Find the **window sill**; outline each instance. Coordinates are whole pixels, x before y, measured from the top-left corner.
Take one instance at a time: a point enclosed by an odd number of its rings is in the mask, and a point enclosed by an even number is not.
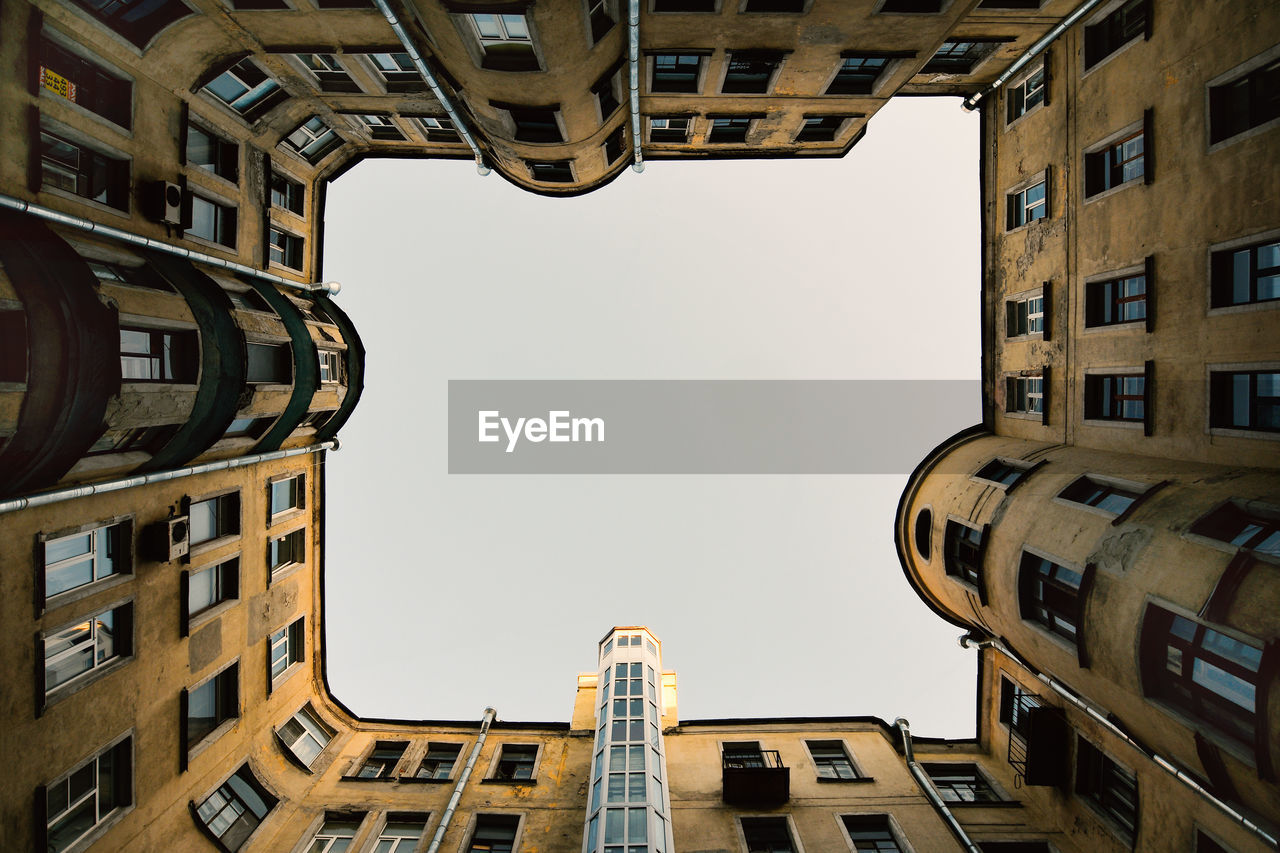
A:
[[[860,776],[855,778],[845,779],[818,776],[815,780],[819,783],[826,784],[863,784],[876,782],[875,777],[867,776]]]
[[[196,393],[199,389],[199,385],[192,383],[181,383],[164,380],[126,380],[121,382],[121,393],[153,393],[157,392],[170,393]]]
[[[130,655],[97,667],[93,670],[48,691],[43,696],[37,717],[41,716],[52,706],[68,697],[77,693],[111,674],[132,662],[135,658]]]
[[[1211,436],[1230,437],[1253,439],[1268,441],[1280,441],[1280,432],[1271,432],[1259,430],[1251,430],[1235,428],[1210,427],[1208,431]]]
[[[1133,186],[1142,186],[1146,185],[1143,175],[1130,179],[1112,187],[1085,196],[1082,203],[1086,206],[1098,200],[1106,198]]]
[[[394,776],[367,777],[355,775],[344,775],[339,777],[339,781],[346,782],[369,783],[398,783],[405,780],[400,777]]]
[[[1011,121],[1006,119],[1004,130],[1007,132],[1021,123],[1024,119],[1041,111],[1045,105],[1040,103],[1025,112]]]
[[[301,516],[305,513],[305,507],[294,507],[269,516],[268,521],[268,527],[284,524],[293,520]]]
[[[231,544],[240,542],[241,537],[241,533],[235,533],[199,543],[190,546],[186,561],[190,563],[191,559],[199,555],[211,552]]]
[[[1143,421],[1117,420],[1094,418],[1085,417],[1082,421],[1083,426],[1107,428],[1114,428],[1144,430],[1144,425]]]
[[[510,785],[517,786],[528,786],[537,784],[537,778],[523,779],[510,779],[486,778],[480,780],[480,784]]]
[[[196,185],[207,179],[213,179],[207,186],[211,189],[238,193],[240,188],[239,179],[233,180],[202,166],[191,164],[187,164],[186,169],[188,176],[196,178]]]
[[[1207,149],[1207,153],[1211,154],[1237,143],[1273,130],[1280,126],[1280,118],[1276,118],[1252,128],[1245,130],[1226,138],[1210,144]]]
[[[234,256],[238,254],[235,245],[228,245],[196,235],[184,232],[182,239],[190,242],[229,254]]]
[[[63,108],[69,108],[75,113],[99,123],[105,128],[129,139],[133,139],[133,133],[130,128],[120,125],[108,118],[82,105],[50,92],[42,87],[39,96],[42,112],[45,104],[57,104]],[[132,103],[129,111],[132,112]]]
[[[1146,334],[1146,318],[1139,319],[1126,321],[1115,323],[1101,324],[1090,326],[1086,326],[1083,330],[1083,334],[1091,334],[1107,332],[1124,331],[1139,331]]]
[[[1043,216],[1020,225],[1010,227],[1006,226],[1005,234],[1006,236],[1024,231],[1039,223],[1047,221],[1051,217],[1047,216]]]
[[[226,733],[236,726],[240,719],[237,715],[228,719],[206,735],[200,742],[188,748],[187,753],[188,766],[199,755],[211,746]]]
[[[303,666],[304,661],[299,661],[289,665],[279,676],[271,679],[269,693],[274,693]]]
[[[1004,417],[1041,422],[1043,421],[1043,414],[1040,412],[1007,411],[1002,413]]]
[[[125,221],[131,218],[128,210],[122,210],[105,203],[99,202],[61,189],[41,184],[40,193],[83,204],[92,209],[119,217]]]
[[[1007,800],[1002,800],[998,801],[945,801],[948,808],[959,808],[963,809],[978,808],[1023,808],[1023,803],[1019,801]]]
[[[1218,306],[1210,306],[1207,312],[1207,316],[1212,317],[1216,316],[1267,310],[1272,310],[1280,307],[1280,298],[1260,301]]]
[[[135,576],[131,573],[119,573],[45,598],[43,609],[37,612],[37,618],[43,613],[47,613],[131,581]]]
[[[1043,332],[1011,336],[1006,335],[1006,342],[1009,343],[1025,342],[1030,341],[1039,341],[1043,340]]]
[[[1081,75],[1081,80],[1086,79],[1095,72],[1108,64],[1116,57],[1129,50],[1135,45],[1146,41],[1145,35],[1135,35],[1133,38],[1116,48],[1093,64],[1082,70]]]
[[[1079,511],[1084,511],[1112,521],[1119,516],[1118,514],[1093,506],[1054,496],[1051,500],[1052,503]]]
[[[270,573],[268,587],[273,586],[306,566],[305,562],[294,562],[282,566],[272,570]]]
[[[205,624],[215,619],[239,603],[239,597],[222,600],[199,612],[188,617],[187,630],[188,636]]]
[[[399,782],[409,784],[448,784],[454,781],[450,778],[432,778],[420,777],[402,776],[397,778]]]

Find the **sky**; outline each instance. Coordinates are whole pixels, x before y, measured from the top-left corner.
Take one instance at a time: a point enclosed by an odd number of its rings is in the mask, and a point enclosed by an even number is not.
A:
[[[534,196],[466,161],[365,161],[329,186],[325,228],[325,278],[343,283],[338,300],[354,321],[368,350],[365,394],[327,461],[326,621],[329,686],[359,715],[412,719],[478,719],[489,704],[507,721],[569,721],[578,673],[596,671],[596,642],[614,625],[648,625],[663,642],[663,667],[678,673],[679,718],[853,715],[906,716],[919,736],[968,737],[974,733],[975,653],[958,647],[959,630],[931,613],[906,584],[893,547],[894,511],[908,472],[892,475],[466,475],[448,473],[447,382],[462,379],[975,379],[979,378],[978,115],[962,112],[957,98],[895,98],[871,120],[867,136],[842,160],[649,162],[643,175],[628,171],[598,192],[567,200]],[[936,411],[933,443],[981,420],[976,392],[971,409]],[[884,419],[885,440],[894,440],[892,414]]]

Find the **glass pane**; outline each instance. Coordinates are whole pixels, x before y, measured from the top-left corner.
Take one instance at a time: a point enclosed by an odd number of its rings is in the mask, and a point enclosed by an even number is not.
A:
[[[624,841],[624,810],[620,809],[610,809],[605,811],[605,843],[619,843]]]
[[[1255,686],[1249,682],[1197,657],[1193,666],[1193,680],[1198,684],[1250,712],[1255,711]]]
[[[498,15],[473,13],[471,17],[479,33],[482,38],[497,39],[501,39],[502,33],[498,21]]]

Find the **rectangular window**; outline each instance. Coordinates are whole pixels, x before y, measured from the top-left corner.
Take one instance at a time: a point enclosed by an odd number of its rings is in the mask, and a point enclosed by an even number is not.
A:
[[[1098,151],[1084,153],[1085,182],[1085,196],[1089,197],[1142,177],[1145,172],[1145,132],[1140,130]]]
[[[1126,842],[1131,844],[1136,833],[1138,817],[1138,800],[1137,781],[1135,775],[1119,765],[1088,741],[1078,737],[1077,748],[1076,791],[1109,818]]]
[[[313,164],[318,162],[331,151],[342,143],[342,139],[320,116],[312,116],[284,138],[282,142],[287,148]]]
[[[1047,195],[1047,179],[1042,179],[1007,195],[1007,230],[1012,230],[1048,216]]]
[[[806,741],[806,745],[816,767],[818,778],[825,779],[839,779],[843,780],[858,778],[858,774],[842,742],[838,741]]]
[[[490,70],[509,71],[536,71],[540,68],[525,15],[520,13],[493,14],[489,13],[468,13],[464,15],[469,21],[483,53],[482,67]]]
[[[390,115],[380,114],[356,114],[357,118],[373,139],[378,140],[403,141],[405,137]]]
[[[325,350],[319,350],[318,355],[320,370],[320,378],[322,383],[337,383],[341,381],[342,355],[339,351]]]
[[[847,118],[843,116],[805,116],[802,127],[796,138],[796,142],[833,142]]]
[[[1128,0],[1097,23],[1085,26],[1084,68],[1088,70],[1127,43],[1145,34],[1147,25],[1147,0]]]
[[[1044,300],[1042,292],[1035,295],[1006,302],[1006,336],[1010,338],[1044,333]]]
[[[1280,557],[1280,511],[1275,514],[1230,501],[1215,509],[1198,520],[1191,526],[1190,532],[1245,549]]]
[[[791,838],[786,817],[760,817],[756,818],[742,817],[741,822],[748,853],[794,853],[795,849]]]
[[[364,761],[357,774],[357,778],[392,778],[395,774],[395,770],[408,745],[407,742],[377,741],[373,750]]]
[[[1210,142],[1216,143],[1280,118],[1280,60],[1273,60],[1225,83],[1209,88],[1210,123]]]
[[[309,768],[331,740],[334,732],[320,720],[309,704],[304,706],[279,728],[276,732],[281,741],[299,761]]]
[[[519,815],[479,814],[471,838],[466,849],[470,853],[512,853],[515,839],[519,826]]]
[[[1017,413],[1042,415],[1044,411],[1044,389],[1042,376],[1026,376],[1006,377],[1006,396],[1005,409],[1006,413]]]
[[[189,750],[200,743],[226,721],[239,716],[239,665],[235,663],[201,685],[185,693],[186,739],[185,747]]]
[[[712,117],[711,122],[711,128],[706,138],[707,143],[720,144],[738,144],[745,143],[751,125],[752,119],[748,117]]]
[[[272,574],[294,565],[305,563],[305,529],[298,529],[281,536],[271,538],[269,542],[268,561]]]
[[[532,779],[535,772],[538,747],[533,745],[502,744],[500,756],[492,778],[511,781]]]
[[[1007,486],[1015,485],[1030,472],[1032,466],[1028,464],[1006,459],[996,458],[986,464],[975,473],[974,477]]]
[[[546,183],[572,183],[574,179],[571,160],[560,160],[558,161],[525,161],[528,167],[533,180]]]
[[[1252,245],[1213,252],[1211,256],[1211,282],[1212,304],[1214,308],[1263,302],[1280,299],[1280,241],[1272,240]]]
[[[239,146],[216,135],[195,124],[189,124],[187,132],[186,158],[189,165],[199,167],[227,180],[235,183],[238,179],[239,157]]]
[[[303,253],[304,245],[303,238],[273,226],[269,231],[269,255],[270,261],[298,270],[302,270],[304,263]]]
[[[270,511],[273,516],[303,507],[303,488],[305,480],[305,475],[299,474],[294,476],[272,482],[269,487]]]
[[[359,828],[364,816],[344,815],[327,815],[323,824],[313,837],[306,850],[310,853],[346,853]]]
[[[126,737],[44,788],[45,803],[47,850],[51,853],[61,853],[71,848],[105,822],[133,803],[132,738]]]
[[[989,802],[1000,802],[1001,798],[997,794],[975,764],[949,763],[927,763],[923,766],[933,785],[945,802],[958,803]]]
[[[963,75],[969,74],[983,60],[996,51],[1001,42],[989,40],[959,39],[947,39],[925,65],[920,74],[940,74]]]
[[[132,95],[132,82],[114,74],[42,35],[39,44],[39,87],[75,103],[126,129],[131,129]]]
[[[444,117],[417,117],[416,120],[425,133],[429,142],[450,143],[457,143],[461,140],[451,119]]]
[[[276,81],[269,76],[249,57],[239,61],[206,85],[202,88],[250,122],[287,96]]]
[[[162,425],[158,426],[132,429],[109,430],[103,433],[86,452],[86,455],[100,455],[129,452],[153,452],[164,445],[178,431],[179,425]]]
[[[259,782],[248,764],[244,764],[196,808],[198,818],[226,851],[238,851],[278,802]]]
[[[1007,112],[1006,119],[1007,123],[1012,123],[1045,102],[1047,76],[1043,62],[1040,67],[1017,83],[1007,88],[1006,93]]]
[[[120,355],[122,380],[133,382],[146,381],[176,383],[194,383],[197,366],[196,332],[178,332],[122,327],[120,331]]]
[[[1093,507],[1115,515],[1123,514],[1134,503],[1142,497],[1143,491],[1118,485],[1114,483],[1097,479],[1086,475],[1077,479],[1059,493],[1058,498]]]
[[[44,634],[43,641],[45,695],[76,679],[84,677],[132,653],[132,620],[133,606],[131,602],[87,617],[74,624]]]
[[[288,345],[277,344],[247,343],[247,364],[246,383],[278,384],[289,384],[292,380],[292,357]]]
[[[699,54],[657,54],[652,57],[653,64],[650,91],[654,93],[664,92],[675,93],[696,93],[699,88],[699,81],[703,57]]]
[[[422,78],[408,53],[397,52],[393,53],[377,53],[366,55],[386,85],[388,92],[401,92],[419,88],[425,88]]]
[[[40,130],[42,189],[57,189],[122,210],[128,210],[129,182],[129,164],[127,160],[110,157],[82,144],[47,131]]]
[[[687,142],[691,119],[685,117],[651,117],[649,121],[650,132],[648,141],[656,143],[683,143]]]
[[[609,0],[588,0],[588,19],[593,43],[599,41],[611,30],[615,23],[614,18],[610,15]]]
[[[878,11],[885,13],[910,14],[937,14],[941,8],[941,0],[885,0]]]
[[[198,237],[231,248],[236,246],[237,211],[235,207],[219,203],[191,193],[191,224],[185,228],[185,235]]]
[[[302,184],[286,177],[280,173],[273,171],[271,175],[271,204],[302,216],[304,212],[304,188]]]
[[[781,51],[735,50],[730,52],[726,73],[721,90],[725,94],[765,94],[769,92],[771,83],[783,59],[783,55]]]
[[[625,125],[619,125],[606,139],[603,149],[605,157],[605,161],[610,164],[617,162],[626,152],[626,146],[624,133],[625,129]]]
[[[1085,418],[1090,419],[1142,422],[1145,417],[1145,398],[1147,390],[1145,376],[1141,374],[1087,374],[1085,378],[1084,400]]]
[[[235,557],[212,566],[191,572],[188,578],[188,595],[187,606],[188,618],[196,616],[225,601],[237,599],[239,594],[239,558]]]
[[[617,70],[611,70],[603,76],[592,86],[591,91],[595,95],[600,112],[601,120],[606,120],[620,107],[620,103],[615,86],[617,78]]]
[[[121,574],[127,574],[131,571],[130,560],[130,523],[124,522],[44,541],[42,546],[43,552],[44,593],[47,598]]]
[[[1101,281],[1086,283],[1085,314],[1086,328],[1120,324],[1144,320],[1147,315],[1147,281],[1145,273]]]
[[[443,779],[450,778],[461,751],[462,744],[433,742],[429,744],[427,753],[415,774],[416,778]]]
[[[190,525],[190,544],[193,546],[224,537],[238,535],[240,531],[240,501],[238,491],[213,498],[191,503],[188,513]]]
[[[426,820],[389,815],[387,822],[376,840],[374,853],[414,853],[425,832]]]
[[[982,531],[954,520],[947,520],[944,536],[944,549],[945,569],[947,574],[958,578],[976,587],[980,587],[982,582],[983,536]]]
[[[271,634],[269,648],[270,673],[273,683],[291,666],[303,660],[304,640],[304,618],[300,618],[289,625]]]
[[[898,853],[901,849],[891,828],[887,815],[842,815],[841,820],[857,853]]]
[[[519,141],[539,143],[558,143],[564,141],[557,119],[556,109],[540,108],[523,108],[511,107],[508,109],[515,126],[515,139]]]
[[[299,53],[294,56],[313,76],[322,91],[329,92],[358,93],[362,90],[342,66],[337,56],[324,53]]]
[[[1024,551],[1021,558],[1018,580],[1021,618],[1037,623],[1050,632],[1076,644],[1079,626],[1081,574],[1040,556]]]
[[[274,421],[273,417],[256,418],[251,417],[247,418],[238,418],[232,421],[223,434],[222,438],[235,438],[246,437],[257,438],[264,434]]]
[[[846,55],[841,58],[841,65],[825,92],[828,95],[872,95],[877,81],[891,61],[889,57],[870,55]]]

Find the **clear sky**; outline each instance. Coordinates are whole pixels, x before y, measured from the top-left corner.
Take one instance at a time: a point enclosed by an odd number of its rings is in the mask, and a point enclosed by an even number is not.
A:
[[[978,115],[962,113],[958,99],[903,97],[876,114],[865,138],[844,160],[655,162],[584,198],[548,199],[520,191],[495,174],[481,179],[469,161],[367,161],[330,185],[324,277],[344,284],[338,299],[360,329],[367,348],[366,393],[327,464],[327,627],[330,684],[336,696],[362,716],[477,720],[489,704],[506,720],[569,720],[578,672],[595,670],[595,642],[613,625],[647,624],[663,641],[664,667],[678,672],[680,718],[841,715],[907,716],[919,735],[963,737],[973,734],[976,657],[956,645],[959,630],[935,617],[907,586],[893,549],[893,515],[907,472],[894,476],[480,476],[447,473],[447,382],[451,379],[977,379],[979,375]],[[936,412],[936,441],[981,420],[976,392],[971,410]],[[880,412],[886,435],[892,441],[893,412]]]

